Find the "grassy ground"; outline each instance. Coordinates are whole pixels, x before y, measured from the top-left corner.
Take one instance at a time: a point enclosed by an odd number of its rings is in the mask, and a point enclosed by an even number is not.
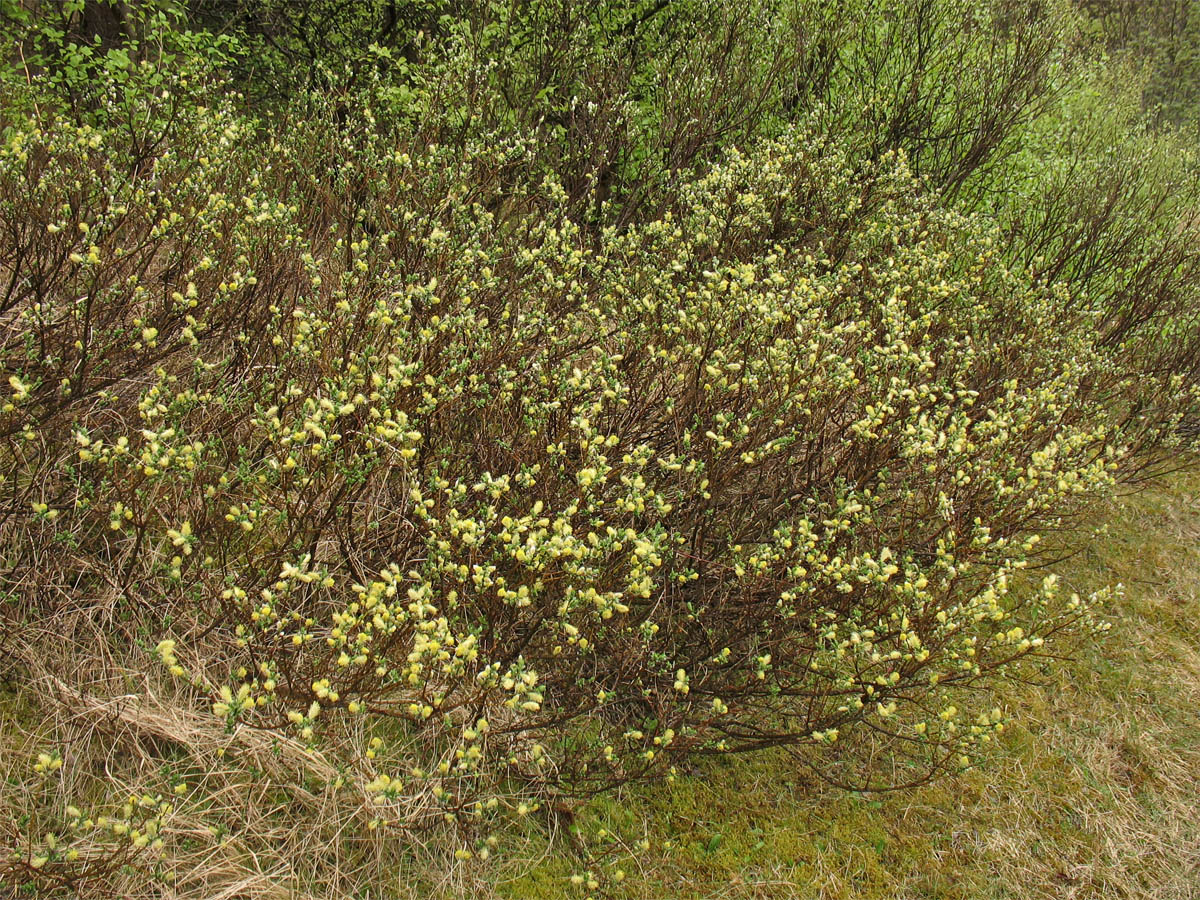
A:
[[[998,753],[982,767],[916,791],[870,797],[829,790],[804,782],[782,757],[714,761],[670,786],[642,788],[596,802],[578,814],[577,829],[593,841],[602,828],[627,841],[644,833],[656,838],[650,850],[624,866],[628,875],[611,893],[625,897],[818,898],[1183,898],[1200,897],[1200,479],[1194,476],[1114,502],[1099,532],[1057,570],[1079,591],[1121,581],[1127,589],[1108,609],[1114,628],[1103,644],[1084,649],[1076,660],[997,697],[1017,718]],[[515,864],[494,891],[510,898],[561,896],[572,867],[554,852],[540,859]]]

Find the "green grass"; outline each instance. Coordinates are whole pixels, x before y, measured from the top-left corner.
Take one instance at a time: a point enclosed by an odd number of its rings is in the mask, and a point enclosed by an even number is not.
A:
[[[1079,592],[1121,582],[1126,588],[1107,610],[1114,627],[1104,642],[1082,648],[1074,661],[1039,673],[1034,683],[1009,687],[995,698],[1015,717],[1000,747],[976,769],[916,790],[866,797],[816,785],[783,755],[711,760],[669,785],[638,787],[592,802],[575,813],[573,842],[561,838],[542,848],[539,859],[509,863],[509,876],[483,890],[505,898],[562,897],[573,869],[571,848],[582,842],[593,849],[650,837],[652,848],[633,857],[618,850],[603,867],[609,875],[620,866],[627,874],[619,885],[606,880],[607,896],[631,898],[939,898],[1180,898],[1200,896],[1200,553],[1200,478],[1192,476],[1113,502],[1096,534],[1072,538],[1079,552],[1056,569]]]

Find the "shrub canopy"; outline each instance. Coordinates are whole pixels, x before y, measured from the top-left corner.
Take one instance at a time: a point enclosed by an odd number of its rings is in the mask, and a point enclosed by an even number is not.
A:
[[[699,35],[672,11],[559,3],[512,19],[495,10],[443,17],[405,53],[377,44],[346,76],[328,67],[322,86],[269,102],[237,92],[239,41],[185,30],[161,7],[157,51],[134,35],[77,55],[75,74],[8,70],[0,122],[0,360],[8,391],[0,416],[4,646],[12,672],[74,704],[123,690],[175,710],[159,775],[138,774],[137,799],[101,817],[111,786],[45,752],[37,777],[64,780],[54,797],[22,781],[4,797],[35,821],[0,878],[99,884],[164,853],[164,824],[187,813],[220,832],[232,813],[214,800],[232,785],[303,783],[311,808],[337,809],[340,822],[410,831],[449,820],[486,855],[493,828],[542,798],[584,795],[669,772],[690,754],[784,747],[820,778],[853,787],[895,787],[968,762],[1005,724],[978,687],[1106,627],[1094,603],[1025,570],[1040,561],[1038,531],[1059,526],[1116,483],[1169,465],[1196,413],[1195,218],[1179,204],[1192,169],[1170,137],[1139,132],[1114,156],[1096,140],[1072,167],[1053,163],[1076,105],[1048,112],[1065,19],[1037,19],[1023,3],[911,3],[892,15],[849,2],[845,27],[819,39],[817,6],[756,4]],[[913,58],[898,37],[908,27],[946,42]],[[34,16],[28,46],[46,53],[52,26]],[[1110,191],[1102,203],[1067,176],[1080,170]],[[810,96],[783,76],[807,59]],[[708,68],[725,47],[746,64]]]

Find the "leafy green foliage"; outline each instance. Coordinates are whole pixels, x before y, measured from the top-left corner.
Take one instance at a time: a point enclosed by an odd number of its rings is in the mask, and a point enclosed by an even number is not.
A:
[[[28,629],[100,634],[144,674],[139,696],[175,692],[177,753],[140,772],[134,799],[78,799],[83,776],[51,756],[20,790],[31,824],[0,874],[44,885],[104,884],[122,870],[162,873],[171,817],[193,816],[205,834],[227,835],[239,816],[219,799],[263,782],[328,812],[337,835],[452,829],[458,859],[487,858],[517,819],[630,781],[668,777],[694,755],[783,747],[819,778],[864,789],[896,786],[880,760],[905,761],[906,782],[970,764],[1006,725],[977,690],[1108,626],[1050,575],[1033,588],[1014,588],[1039,555],[1039,530],[1059,526],[1117,483],[1170,460],[1197,413],[1194,223],[1172,199],[1194,169],[1146,131],[1118,143],[1077,79],[1062,93],[1069,17],[1027,4],[917,1],[885,14],[868,2],[843,3],[833,32],[819,4],[576,4],[561,0],[541,6],[405,7],[431,29],[393,26],[391,42],[360,43],[396,5],[364,5],[360,19],[294,23],[287,4],[249,5],[236,41],[185,27],[187,9],[149,6],[124,38],[85,35],[87,5],[20,20],[36,57],[7,71],[0,168],[4,402],[0,409],[4,648],[28,680],[37,672],[85,707],[88,696],[42,668]],[[268,102],[233,90],[265,41],[281,66],[304,47],[322,70]],[[107,652],[71,639],[104,691],[122,681]],[[311,878],[342,878],[317,858]],[[1133,168],[1150,147],[1157,165]]]

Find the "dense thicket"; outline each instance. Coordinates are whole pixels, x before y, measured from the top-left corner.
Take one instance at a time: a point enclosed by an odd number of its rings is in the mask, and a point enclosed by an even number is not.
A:
[[[1039,573],[1038,531],[1063,524],[1111,486],[1179,463],[1198,411],[1196,164],[1185,136],[1143,116],[1144,83],[1099,56],[1092,21],[1071,6],[1010,0],[758,1],[732,10],[702,2],[546,3],[6,3],[0,9],[20,45],[0,74],[0,364],[3,368],[0,644],[14,709],[0,883],[40,890],[212,893],[259,855],[281,860],[283,883],[333,895],[385,875],[434,824],[461,860],[489,856],[530,809],[668,773],[691,754],[785,747],[817,776],[852,787],[898,786],[969,762],[1005,724],[977,688],[1107,627],[1095,605]],[[235,847],[213,866],[212,846]]]

